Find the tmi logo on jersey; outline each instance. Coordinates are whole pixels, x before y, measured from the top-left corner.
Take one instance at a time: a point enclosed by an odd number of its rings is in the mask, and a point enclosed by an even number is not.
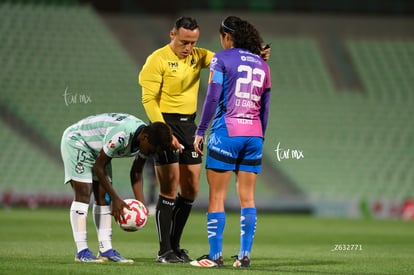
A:
[[[168,61],[168,68],[173,69],[171,70],[178,69],[178,62],[176,61],[172,62],[174,61]]]

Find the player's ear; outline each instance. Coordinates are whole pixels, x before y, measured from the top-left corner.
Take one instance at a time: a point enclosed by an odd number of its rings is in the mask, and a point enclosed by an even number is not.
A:
[[[170,34],[170,38],[172,41],[175,37],[176,33],[174,29],[172,31],[171,29],[169,36]]]

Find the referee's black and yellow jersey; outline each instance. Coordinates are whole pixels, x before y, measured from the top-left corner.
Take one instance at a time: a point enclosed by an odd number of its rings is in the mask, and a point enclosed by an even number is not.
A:
[[[190,115],[195,113],[197,108],[197,100],[200,78],[201,69],[208,68],[214,53],[206,49],[194,47],[191,54],[185,58],[179,59],[168,44],[152,53],[147,59],[138,77],[138,82],[142,88],[142,102],[148,117],[151,122],[160,121],[165,122],[161,113],[174,113]]]

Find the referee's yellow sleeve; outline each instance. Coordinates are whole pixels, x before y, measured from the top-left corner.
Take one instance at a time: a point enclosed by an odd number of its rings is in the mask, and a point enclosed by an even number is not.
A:
[[[148,117],[151,122],[157,122],[157,121],[161,122],[165,122],[162,115],[159,105],[159,102],[154,98],[150,96],[147,95],[151,93],[149,93],[144,90],[146,90],[143,86],[142,91],[142,103]]]
[[[147,59],[147,61],[144,65],[138,77],[138,82],[142,88],[142,103],[148,117],[151,122],[165,122],[162,115],[159,104],[161,93],[162,74],[162,68],[160,60],[154,57],[154,55],[150,55]]]

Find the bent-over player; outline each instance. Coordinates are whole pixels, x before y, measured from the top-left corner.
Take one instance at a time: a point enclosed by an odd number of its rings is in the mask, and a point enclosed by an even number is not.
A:
[[[131,169],[131,183],[135,199],[144,202],[142,186],[142,174],[146,158],[154,153],[166,150],[171,147],[172,133],[169,126],[162,122],[158,122],[147,125],[139,119],[129,114],[115,113],[108,113],[90,116],[70,126],[64,131],[61,143],[61,151],[65,172],[65,183],[70,183],[75,195],[70,210],[70,220],[77,251],[75,262],[96,262],[111,261],[131,264],[133,260],[122,257],[117,251],[112,248],[112,221],[111,212],[117,222],[122,218],[123,207],[129,208],[127,204],[121,199],[112,186],[112,175],[111,162],[112,158],[135,157]],[[92,211],[94,223],[96,227],[99,244],[98,258],[89,250],[87,240],[87,219],[90,197],[93,192],[95,200]]]

